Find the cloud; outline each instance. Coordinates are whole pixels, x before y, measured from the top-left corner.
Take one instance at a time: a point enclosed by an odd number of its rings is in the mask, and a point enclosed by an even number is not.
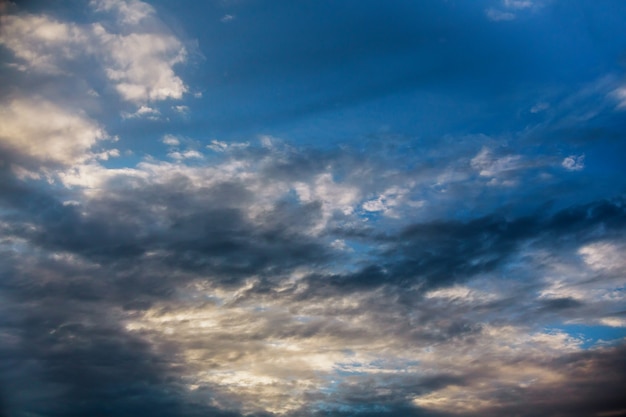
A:
[[[176,64],[184,62],[186,58],[186,52],[183,46],[175,37],[167,35],[150,33],[134,33],[127,35],[109,34],[103,26],[95,25],[94,34],[102,46],[104,54],[104,70],[108,79],[114,82],[116,89],[123,99],[137,104],[168,99],[180,99],[187,89],[184,83],[175,73],[173,68]]]
[[[237,39],[215,46],[210,72],[230,69],[233,81],[216,82],[207,100],[215,100],[219,116],[237,118],[227,107],[238,87],[280,95],[288,117],[322,109],[329,112],[315,120],[315,130],[305,123],[296,125],[312,138],[331,141],[322,126],[326,117],[349,125],[353,105],[384,96],[399,114],[405,102],[396,102],[395,92],[435,86],[424,93],[429,107],[443,94],[452,103],[468,100],[462,78],[484,82],[498,92],[471,98],[480,113],[467,134],[467,125],[444,135],[420,122],[419,138],[382,134],[336,146],[300,146],[266,116],[277,108],[263,95],[263,130],[281,136],[242,134],[242,129],[221,136],[208,119],[165,117],[189,111],[183,103],[159,105],[159,101],[184,97],[188,89],[175,69],[188,59],[183,42],[159,22],[154,7],[139,1],[91,1],[93,14],[78,14],[94,23],[77,23],[24,13],[6,20],[1,39],[16,64],[7,69],[18,81],[8,89],[0,111],[0,355],[11,365],[0,367],[0,415],[83,416],[546,416],[549,417],[623,414],[625,200],[614,185],[593,177],[595,169],[586,169],[584,181],[566,171],[593,167],[573,150],[555,158],[555,142],[593,134],[598,148],[620,136],[620,124],[606,96],[615,89],[615,79],[571,100],[563,93],[532,90],[517,100],[505,84],[533,85],[520,82],[520,64],[536,55],[511,54],[533,44],[533,37],[498,37],[491,31],[522,28],[522,14],[534,11],[538,2],[508,0],[493,4],[497,19],[509,14],[520,20],[507,28],[490,24],[485,32],[483,9],[457,4],[463,12],[451,17],[446,2],[382,11],[369,3],[328,14],[326,5],[299,16],[292,8],[256,9],[258,32],[243,5],[237,5],[237,20],[246,31],[243,51]],[[150,155],[103,163],[123,153],[102,147],[106,129],[120,135],[123,148]],[[517,119],[503,117],[496,125],[481,116],[512,100]],[[277,80],[316,91],[315,97],[296,87],[302,101],[285,100]],[[219,24],[223,4],[207,15],[220,39],[233,26]],[[328,32],[309,25],[323,18]],[[112,119],[106,109],[125,107]],[[487,76],[494,70],[508,79]],[[164,114],[157,123],[144,120]]]
[[[597,347],[583,360],[583,338],[546,327],[557,318],[564,321],[584,311],[588,319],[608,319],[621,300],[581,299],[547,293],[560,264],[554,258],[578,258],[581,284],[614,272],[626,219],[621,201],[602,201],[518,217],[496,214],[462,220],[389,218],[400,225],[382,230],[359,220],[371,178],[378,179],[379,194],[412,210],[405,187],[389,187],[384,178],[400,183],[405,179],[388,166],[343,153],[307,154],[275,145],[229,149],[220,160],[191,165],[147,159],[132,168],[108,169],[94,163],[67,168],[62,178],[73,187],[60,195],[39,184],[21,182],[6,171],[0,201],[6,213],[2,227],[3,290],[12,304],[3,304],[17,325],[2,330],[30,349],[9,348],[21,372],[5,376],[14,409],[37,413],[39,403],[50,415],[94,414],[105,400],[122,416],[140,412],[174,415],[268,415],[365,414],[375,404],[379,413],[410,415],[457,412],[483,415],[520,414],[519,403],[546,407],[539,392],[572,389],[582,398],[594,398],[598,386],[585,386],[620,349]],[[611,405],[591,405],[592,412],[615,410],[618,393],[606,392],[604,397]],[[571,407],[555,395],[545,415],[555,416]],[[606,383],[619,383],[624,376],[617,372],[601,376]],[[607,294],[619,286],[619,281],[606,282]],[[30,396],[11,395],[26,385]],[[587,359],[584,375],[573,370]],[[411,170],[406,175],[418,184],[419,178]],[[128,364],[118,371],[112,362]],[[554,365],[566,361],[572,368]],[[180,145],[165,135],[171,146]]]
[[[617,108],[620,109],[626,108],[626,87],[622,87],[615,89],[611,94],[618,102]]]
[[[578,171],[583,170],[585,166],[584,162],[585,158],[585,155],[572,155],[563,159],[562,164],[561,164],[566,170],[571,171]]]
[[[624,249],[610,242],[598,242],[587,245],[579,249],[578,253],[584,258],[585,263],[594,269],[599,270],[618,271],[626,267],[626,263],[622,256]]]
[[[484,147],[470,162],[471,167],[478,172],[480,176],[490,178],[488,185],[495,185],[512,186],[516,184],[514,174],[526,166],[523,161],[521,155],[507,155],[499,157],[494,155],[491,149]]]
[[[168,156],[171,158],[179,161],[185,159],[202,159],[203,155],[199,152],[195,150],[186,150],[181,152],[179,151],[173,151],[168,153]]]
[[[220,18],[220,21],[223,23],[227,23],[233,21],[235,18],[235,16],[230,14],[227,14]]]
[[[544,111],[550,108],[550,104],[546,102],[540,102],[531,107],[530,112],[533,113],[539,113]]]
[[[536,7],[536,3],[535,1],[527,0],[503,0],[503,6],[507,8],[518,10],[522,10],[531,8]]]
[[[177,146],[180,144],[180,140],[176,137],[174,135],[168,134],[163,136],[162,141],[165,144],[171,146]]]
[[[132,113],[122,113],[122,117],[126,119],[141,118],[146,118],[152,120],[158,120],[160,113],[157,109],[152,108],[148,106],[142,105],[136,112]]]
[[[22,14],[2,16],[2,29],[0,42],[10,49],[18,60],[24,63],[19,68],[25,70],[51,74],[71,74],[76,76],[74,69],[95,58],[99,64],[103,75],[112,83],[122,99],[144,107],[146,103],[169,99],[180,99],[187,90],[186,84],[176,75],[173,66],[185,62],[187,53],[182,43],[162,26],[154,23],[156,19],[152,7],[140,1],[111,1],[91,2],[96,11],[115,11],[119,20],[112,25],[104,25],[100,23],[80,24],[61,22],[45,15]]]
[[[85,52],[84,48],[89,46],[89,36],[82,27],[57,21],[46,16],[26,15],[10,15],[2,16],[2,29],[0,42],[12,51],[19,60],[25,61],[28,66],[23,68],[42,72],[55,73],[61,72],[60,67],[64,60],[69,60]]]
[[[501,5],[501,9],[494,8],[492,7],[485,10],[485,14],[489,20],[498,22],[501,21],[511,21],[517,19],[519,13],[523,11],[528,11],[535,12],[543,7],[543,3],[541,1],[531,0],[502,0]]]
[[[92,120],[83,113],[60,107],[40,98],[16,98],[4,104],[0,112],[0,145],[15,157],[9,161],[18,164],[24,164],[29,168],[35,169],[37,163],[44,166],[57,165],[71,165],[81,163],[92,157],[90,150],[99,141],[106,138],[106,134],[100,125]]]
[[[490,8],[485,11],[485,13],[488,19],[494,21],[498,22],[503,21],[511,21],[516,19],[516,15],[514,13],[502,11],[492,8]]]
[[[370,212],[381,212],[387,216],[394,217],[399,217],[400,214],[396,211],[396,208],[407,208],[405,207],[417,208],[421,207],[426,203],[423,201],[414,201],[410,199],[410,189],[404,189],[396,187],[392,187],[379,196],[375,199],[364,202],[362,205],[363,210]]]
[[[57,21],[49,17],[25,14],[26,15],[7,15],[1,16],[0,44],[4,45],[12,51],[19,60],[24,61],[27,65],[23,70],[32,70],[50,73],[59,73],[64,72],[63,66],[91,48],[89,34],[80,26]]]
[[[332,175],[328,173],[322,173],[315,179],[313,183],[295,183],[294,188],[299,200],[306,204],[316,201],[321,202],[323,217],[313,230],[314,233],[318,232],[324,228],[331,217],[336,212],[348,215],[353,212],[360,196],[358,188],[343,184],[339,184],[332,180]]]
[[[446,396],[440,395],[444,392],[431,394],[417,399],[418,404],[426,407],[461,415],[485,415],[489,416],[508,415],[530,416],[537,405],[548,415],[558,415],[563,412],[573,416],[600,415],[606,410],[618,410],[623,406],[623,402],[615,397],[615,391],[611,388],[605,393],[592,391],[587,378],[592,374],[601,374],[607,365],[613,362],[624,348],[620,347],[585,353],[573,352],[559,360],[568,364],[563,375],[553,374],[553,380],[548,376],[557,369],[547,366],[541,370],[529,368],[528,376],[530,383],[515,384],[510,385],[508,390],[494,388],[487,382],[475,387],[459,386],[448,386]],[[617,387],[624,376],[610,371],[606,382],[609,387]],[[570,399],[563,401],[557,394],[562,388],[575,393],[573,404]],[[518,402],[520,398],[524,398],[524,405]],[[593,398],[596,394],[601,398]]]
[[[105,11],[110,12],[112,11],[116,13],[120,22],[126,25],[136,25],[148,17],[153,17],[155,13],[154,8],[147,3],[137,0],[92,0],[91,4],[95,9],[97,11]]]

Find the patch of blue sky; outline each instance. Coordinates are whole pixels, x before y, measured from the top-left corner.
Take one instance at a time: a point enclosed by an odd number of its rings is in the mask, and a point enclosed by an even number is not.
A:
[[[391,407],[379,404],[365,403],[367,404],[349,404],[326,401],[319,401],[313,408],[321,412],[338,413],[355,413],[355,415],[359,413],[385,413],[391,411]]]
[[[361,242],[353,239],[342,239],[340,240],[334,240],[331,245],[345,254],[345,256],[340,258],[333,262],[329,263],[330,268],[341,274],[354,273],[361,269],[364,265],[367,266],[374,259],[378,256],[377,251],[378,248],[370,243]],[[345,257],[348,257],[351,262],[346,262]]]
[[[581,348],[586,349],[618,343],[622,341],[626,338],[626,327],[617,327],[602,325],[568,324],[560,324],[558,325],[552,325],[546,328],[547,331],[561,331],[566,333],[572,337],[581,341]]]

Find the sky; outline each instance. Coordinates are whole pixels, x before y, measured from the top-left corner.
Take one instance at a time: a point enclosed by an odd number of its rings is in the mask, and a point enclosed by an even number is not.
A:
[[[626,2],[619,0],[398,0],[387,2],[368,0],[210,0],[206,1],[74,0],[0,1],[0,417],[375,417],[563,417],[626,417],[626,99]]]

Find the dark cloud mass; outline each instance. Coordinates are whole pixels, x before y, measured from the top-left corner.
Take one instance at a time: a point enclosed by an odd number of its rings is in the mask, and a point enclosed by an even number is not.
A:
[[[165,416],[279,417],[626,416],[625,274],[626,190],[624,167],[626,89],[623,59],[626,42],[620,23],[626,15],[621,2],[514,0],[398,2],[384,7],[372,1],[282,3],[262,1],[191,2],[175,8],[163,1],[97,0],[90,2],[0,2],[0,119],[0,417]]]

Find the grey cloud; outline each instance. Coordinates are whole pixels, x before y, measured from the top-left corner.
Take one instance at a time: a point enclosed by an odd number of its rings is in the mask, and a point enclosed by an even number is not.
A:
[[[315,339],[323,341],[334,353],[393,340],[390,351],[398,355],[405,350],[448,346],[452,351],[479,343],[489,335],[490,326],[518,326],[528,320],[542,324],[552,314],[562,318],[591,306],[565,298],[538,300],[529,292],[501,299],[465,304],[427,299],[427,293],[495,274],[516,261],[522,248],[549,248],[556,253],[569,253],[597,239],[619,239],[626,223],[622,198],[579,205],[558,211],[547,208],[530,216],[510,217],[494,214],[463,221],[436,219],[381,232],[363,226],[345,232],[340,221],[316,237],[306,232],[321,216],[321,201],[303,204],[291,195],[272,198],[254,220],[248,217],[250,206],[262,200],[243,179],[219,179],[199,187],[191,174],[172,175],[156,181],[121,175],[108,180],[89,199],[70,189],[57,193],[37,182],[19,181],[5,169],[2,193],[4,233],[23,247],[19,250],[8,248],[3,252],[2,293],[11,301],[2,329],[19,342],[7,352],[21,365],[34,362],[38,369],[26,371],[17,386],[40,383],[31,395],[45,395],[40,404],[48,404],[55,395],[62,399],[57,408],[31,411],[46,415],[114,415],[129,415],[140,412],[167,415],[192,415],[210,410],[206,398],[221,398],[231,407],[255,397],[239,397],[213,381],[203,381],[199,392],[189,393],[190,379],[205,366],[244,366],[248,360],[262,368],[272,356],[272,341],[302,344],[316,353]],[[451,386],[470,386],[491,375],[471,369],[459,369],[459,374],[427,377],[348,375],[333,394],[317,393],[338,406],[327,411],[331,415],[438,415],[411,403],[415,396],[430,395]],[[261,181],[287,178],[298,169],[288,156],[271,162],[271,153],[263,154],[270,159],[261,169]],[[350,255],[332,252],[327,241],[336,238],[355,239],[370,252],[352,266]],[[140,325],[147,315],[175,316],[182,308],[181,319],[173,319],[174,336],[163,335],[160,324],[132,331],[122,325],[127,321]],[[196,318],[184,319],[187,307],[191,312],[223,311],[226,315],[217,330],[196,328]],[[341,159],[328,156],[324,163],[311,161],[298,179],[311,182],[327,164]],[[33,398],[18,397],[5,408],[24,409]],[[516,285],[536,292],[543,285],[536,278]],[[328,272],[344,261],[356,271]],[[13,392],[7,382],[15,375],[7,370],[2,378],[5,391]],[[194,349],[202,364],[185,360],[187,351]],[[219,290],[238,294],[231,300],[219,300]],[[532,389],[515,392],[515,396],[534,398]],[[356,178],[349,163],[343,166],[349,180]],[[309,370],[289,369],[315,381]],[[302,279],[291,276],[299,268],[306,268]],[[303,415],[314,415],[317,411],[309,407],[302,409]],[[189,289],[198,283],[207,289],[195,292]],[[117,371],[112,362],[131,364]],[[85,399],[76,409],[64,405]],[[80,204],[63,204],[71,199],[81,199]],[[316,392],[304,390],[303,399]]]
[[[561,310],[575,308],[580,307],[584,305],[583,303],[577,300],[570,297],[560,298],[548,299],[542,302],[541,303],[542,307],[540,308],[547,310],[559,311]]]
[[[620,390],[626,382],[624,355],[626,347],[622,344],[618,346],[568,355],[558,359],[550,365],[566,371],[566,378],[563,382],[554,386],[541,389],[525,388],[511,389],[503,402],[505,406],[483,411],[480,415],[491,416],[510,415],[531,416],[539,406],[542,411],[542,415],[551,416],[567,415],[574,417],[581,417],[593,415],[609,415],[622,416],[626,414],[626,403]],[[559,395],[564,389],[568,392],[567,396]]]
[[[205,271],[235,278],[260,272],[269,267],[276,273],[288,266],[324,259],[326,250],[291,226],[283,227],[290,220],[297,220],[301,226],[318,216],[319,208],[315,203],[301,206],[286,202],[280,203],[264,215],[263,226],[252,225],[244,216],[241,207],[253,198],[239,183],[219,183],[215,187],[193,191],[196,195],[190,195],[185,189],[185,179],[180,179],[181,183],[172,182],[161,186],[146,186],[127,197],[119,195],[89,203],[89,207],[66,206],[48,194],[25,189],[17,182],[12,190],[7,190],[8,203],[21,212],[15,216],[26,222],[35,222],[39,228],[32,230],[12,224],[13,232],[40,246],[55,250],[69,251],[106,264],[123,264],[140,261],[140,257],[151,251],[159,251],[162,262],[173,268],[181,268],[191,271]],[[157,214],[151,209],[156,206],[168,207],[165,212]],[[87,215],[78,214],[83,209],[89,210]]]
[[[11,359],[0,375],[0,384],[6,399],[4,407],[8,416],[44,415],[49,416],[127,416],[146,414],[158,416],[199,415],[207,412],[221,415],[218,411],[200,407],[194,411],[185,400],[171,360],[153,351],[148,343],[122,330],[116,322],[115,312],[107,305],[88,298],[76,300],[66,294],[53,292],[43,295],[23,287],[8,291],[8,295],[20,295],[16,300],[3,305],[2,334],[3,339],[2,356]],[[7,295],[6,286],[2,291]]]
[[[556,250],[574,247],[599,238],[597,234],[598,227],[604,228],[603,239],[619,236],[626,226],[626,212],[621,198],[610,201],[602,201],[568,208],[552,214],[538,213],[534,216],[509,219],[496,215],[492,215],[468,221],[436,221],[408,226],[398,234],[368,236],[383,247],[377,254],[380,261],[368,265],[353,273],[332,275],[327,277],[316,275],[309,278],[311,294],[321,294],[325,292],[369,290],[381,286],[390,285],[404,288],[419,285],[424,289],[446,286],[465,281],[477,275],[491,273],[505,265],[513,254],[517,254],[521,244],[531,244],[535,247]]]

